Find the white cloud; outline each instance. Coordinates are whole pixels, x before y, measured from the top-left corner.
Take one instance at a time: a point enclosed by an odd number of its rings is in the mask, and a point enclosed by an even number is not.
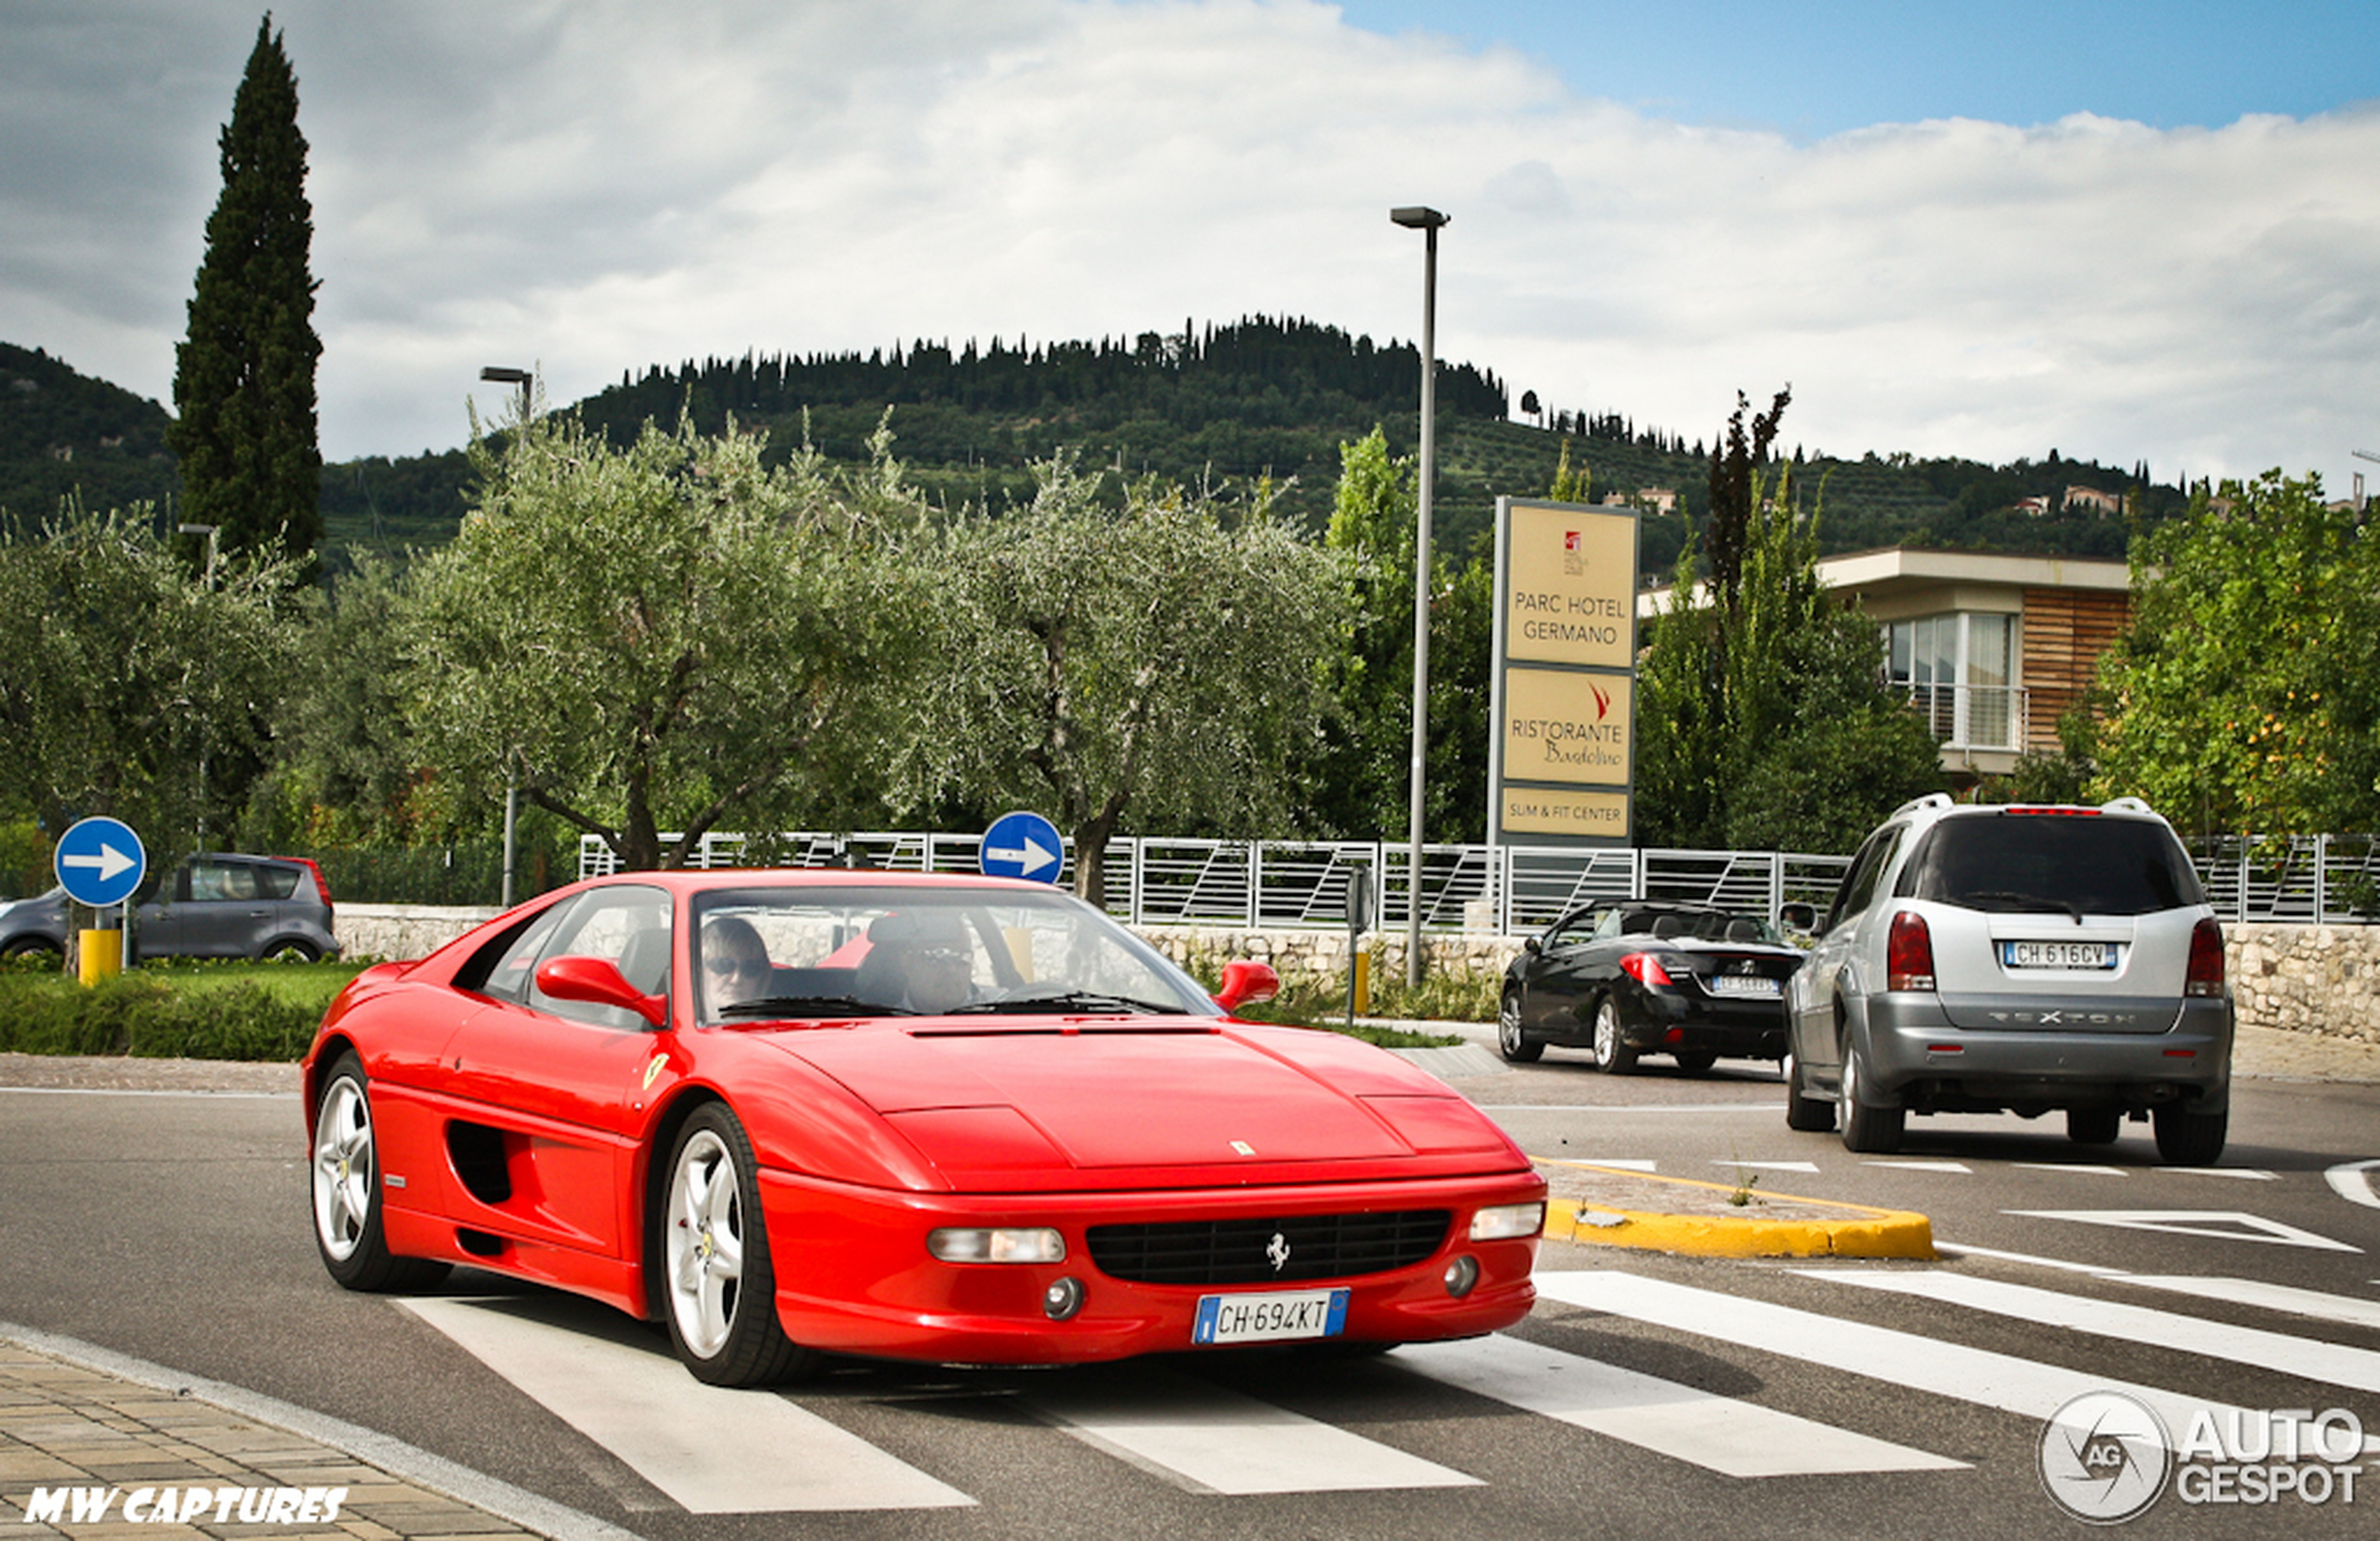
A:
[[[1805,145],[1764,131],[1685,126],[1569,94],[1551,71],[1516,54],[1359,32],[1308,0],[743,3],[342,6],[305,0],[282,8],[313,151],[325,448],[334,457],[454,443],[480,364],[541,362],[557,400],[686,356],[874,348],[913,337],[1113,336],[1257,312],[1301,314],[1378,337],[1418,331],[1421,243],[1386,221],[1390,205],[1426,200],[1454,215],[1441,244],[1440,347],[1549,400],[1709,437],[1742,388],[1758,398],[1792,380],[1786,439],[1833,451],[2149,458],[2161,475],[2345,467],[2380,378],[2370,260],[2380,221],[2367,170],[2380,156],[2380,112],[2169,131],[2083,115],[2031,130],[1964,120],[1875,127]],[[0,18],[2,129],[49,170],[0,174],[0,334],[163,397],[214,170],[211,143],[254,31],[254,12],[222,5],[113,5],[97,29],[82,7],[38,6]],[[37,112],[15,96],[34,78],[50,81]]]

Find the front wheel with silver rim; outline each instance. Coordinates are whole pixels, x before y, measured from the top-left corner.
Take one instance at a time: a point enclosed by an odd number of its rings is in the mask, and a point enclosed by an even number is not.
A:
[[[335,1061],[317,1102],[309,1192],[318,1250],[331,1277],[349,1290],[381,1291],[419,1288],[436,1282],[450,1270],[444,1263],[391,1254],[385,1243],[378,1145],[367,1080],[359,1059],[350,1051]]]
[[[1595,1020],[1592,1050],[1596,1068],[1607,1074],[1625,1074],[1633,1070],[1639,1052],[1623,1040],[1618,1009],[1614,999],[1607,995],[1599,1001]]]
[[[1508,990],[1502,997],[1498,1018],[1498,1045],[1502,1057],[1509,1061],[1520,1063],[1535,1062],[1541,1058],[1544,1046],[1542,1043],[1529,1039],[1522,1029],[1522,997],[1518,990]]]
[[[1857,1153],[1889,1154],[1898,1149],[1904,1130],[1906,1111],[1902,1106],[1875,1106],[1864,1102],[1866,1074],[1861,1052],[1855,1041],[1845,1043],[1842,1065],[1840,1094],[1840,1124],[1842,1140],[1847,1148]]]
[[[700,1381],[722,1386],[756,1386],[789,1379],[811,1368],[817,1356],[787,1339],[776,1312],[774,1273],[758,1189],[756,1162],[741,1124],[725,1105],[713,1102],[694,1111],[681,1130],[669,1161],[667,1188],[659,1218],[662,1297],[670,1336],[680,1359]]]

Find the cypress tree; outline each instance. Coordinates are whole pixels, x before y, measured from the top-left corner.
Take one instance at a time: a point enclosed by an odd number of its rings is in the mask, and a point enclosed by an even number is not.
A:
[[[311,321],[316,283],[309,272],[311,209],[304,189],[307,145],[297,126],[297,82],[269,13],[264,17],[219,144],[223,188],[206,227],[206,245],[188,308],[188,337],[178,347],[174,393],[178,418],[167,437],[181,464],[184,520],[217,526],[224,553],[267,549],[295,556],[307,568],[322,532],[315,374],[320,345]]]

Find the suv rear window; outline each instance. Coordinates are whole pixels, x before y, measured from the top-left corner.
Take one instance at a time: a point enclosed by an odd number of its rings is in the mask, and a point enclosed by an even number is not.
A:
[[[1944,819],[1925,836],[1897,884],[1899,895],[1983,911],[2070,912],[2077,914],[2135,915],[2203,904],[2203,892],[2184,852],[2164,825],[2146,820],[2101,816],[2004,814]]]

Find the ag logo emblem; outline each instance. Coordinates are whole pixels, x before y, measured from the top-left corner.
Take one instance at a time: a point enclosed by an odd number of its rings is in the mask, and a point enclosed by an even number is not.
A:
[[[2039,1472],[2044,1489],[2069,1515],[2087,1523],[2110,1524],[2131,1519],[2147,1510],[2164,1492],[2173,1466],[2173,1441],[2154,1411],[2130,1395],[2104,1390],[2076,1397],[2057,1410],[2044,1430],[2039,1453]]]

